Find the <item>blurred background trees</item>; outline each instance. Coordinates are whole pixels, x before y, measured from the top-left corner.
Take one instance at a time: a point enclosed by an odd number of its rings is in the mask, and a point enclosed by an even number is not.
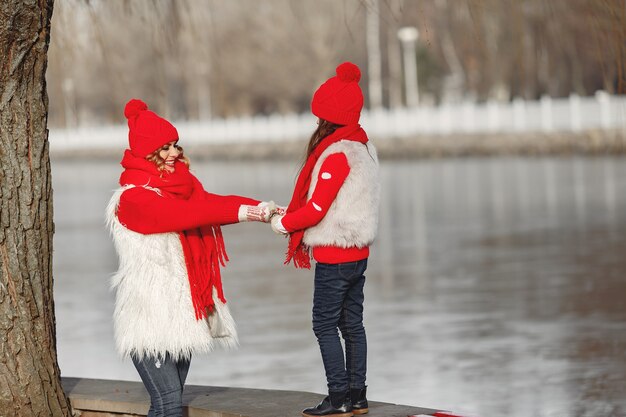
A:
[[[510,100],[516,97],[535,99],[543,95],[558,97],[571,94],[590,95],[601,89],[611,93],[626,93],[626,3],[622,0],[320,0],[274,0],[261,2],[254,0],[65,0],[58,2],[52,22],[52,40],[47,78],[50,101],[50,125],[67,126],[121,123],[123,102],[132,97],[141,97],[166,117],[180,120],[307,111],[311,95],[317,85],[333,73],[336,64],[350,59],[363,69],[362,85],[367,96],[368,81],[367,11],[378,15],[381,68],[382,104],[387,108],[405,104],[401,45],[397,33],[400,28],[410,26],[419,29],[416,56],[421,104],[434,104],[464,100]]]

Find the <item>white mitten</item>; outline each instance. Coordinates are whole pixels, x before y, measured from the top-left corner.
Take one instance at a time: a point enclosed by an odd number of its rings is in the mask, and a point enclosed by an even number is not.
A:
[[[271,217],[271,226],[273,231],[278,234],[282,235],[286,235],[289,233],[288,232],[284,227],[282,223],[282,218],[285,216],[277,214]]]
[[[252,221],[259,221],[267,223],[272,215],[276,212],[276,207],[275,202],[271,201],[269,202],[260,202],[258,206],[246,205],[241,205],[238,212],[238,216],[239,222]]]

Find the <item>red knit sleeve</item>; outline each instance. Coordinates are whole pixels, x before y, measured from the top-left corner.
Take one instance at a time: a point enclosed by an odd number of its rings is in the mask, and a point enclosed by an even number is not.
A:
[[[350,168],[346,157],[344,153],[335,153],[330,155],[325,159],[320,168],[315,189],[311,198],[305,206],[291,213],[286,214],[281,221],[286,230],[290,232],[303,229],[314,226],[321,221],[328,211],[350,171]]]
[[[174,232],[191,229],[204,225],[220,225],[238,223],[238,210],[241,203],[241,198],[217,197],[200,200],[184,200],[162,197],[155,192],[141,187],[135,187],[123,192],[121,196],[117,214],[119,221],[129,229],[144,234]]]
[[[230,195],[224,196],[216,194],[205,192],[205,197],[206,201],[209,201],[214,204],[227,204],[236,203],[240,205],[250,205],[257,206],[261,201],[246,197],[235,195]]]
[[[198,179],[194,176],[192,176],[194,187],[196,187],[203,191],[205,200],[210,201],[215,204],[226,204],[237,203],[240,205],[258,205],[261,201],[246,197],[236,195],[232,195],[224,196],[207,192],[204,189],[202,185]]]

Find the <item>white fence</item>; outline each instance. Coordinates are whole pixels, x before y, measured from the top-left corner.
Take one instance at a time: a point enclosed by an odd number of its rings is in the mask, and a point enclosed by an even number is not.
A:
[[[538,101],[525,101],[518,98],[512,102],[463,103],[456,105],[443,105],[436,107],[421,107],[363,112],[361,122],[370,137],[381,139],[392,137],[408,137],[422,134],[441,135],[473,133],[477,134],[579,131],[594,129],[626,129],[626,96],[599,92],[593,97],[580,97],[574,94],[568,98],[553,99],[546,96]],[[309,114],[268,115],[192,122],[182,121],[174,123],[177,128],[183,144],[238,143],[299,140],[310,135],[316,126],[315,117]],[[127,147],[127,126],[121,125],[105,127],[90,127],[71,129],[50,129],[50,143],[53,150],[121,148]]]

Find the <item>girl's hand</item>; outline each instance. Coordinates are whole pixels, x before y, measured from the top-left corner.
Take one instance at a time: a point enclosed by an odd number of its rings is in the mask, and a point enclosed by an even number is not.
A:
[[[282,223],[282,219],[285,215],[276,214],[272,216],[271,221],[271,227],[274,232],[280,235],[288,235],[288,232],[284,227]]]

